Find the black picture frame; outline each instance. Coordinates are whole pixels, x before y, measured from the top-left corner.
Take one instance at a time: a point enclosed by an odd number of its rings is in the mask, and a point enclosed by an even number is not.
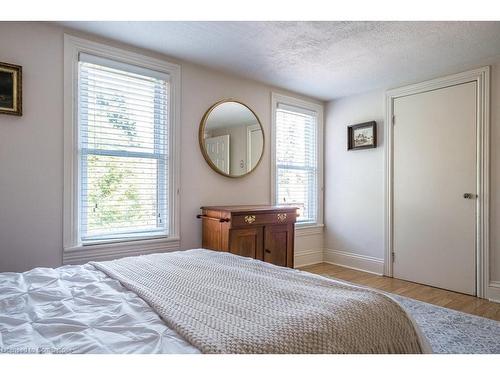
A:
[[[357,150],[375,148],[377,147],[377,126],[375,121],[369,121],[371,122],[366,122],[348,126],[347,129],[347,150]],[[366,137],[366,133],[371,133],[371,137]],[[359,132],[365,129],[369,129],[367,131]],[[369,138],[365,140],[362,138]]]
[[[18,116],[22,116],[22,68],[21,66],[0,62],[0,114],[5,114]]]

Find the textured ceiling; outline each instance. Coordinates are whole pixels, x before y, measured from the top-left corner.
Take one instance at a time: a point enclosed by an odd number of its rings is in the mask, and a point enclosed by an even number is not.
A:
[[[493,58],[500,55],[500,22],[180,22],[61,22],[66,26],[163,53],[168,55],[239,75],[326,100],[382,88],[394,87],[466,69],[487,63]]]

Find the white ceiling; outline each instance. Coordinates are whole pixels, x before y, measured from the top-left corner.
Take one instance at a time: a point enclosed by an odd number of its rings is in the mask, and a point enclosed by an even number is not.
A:
[[[326,100],[377,89],[385,89],[483,65],[500,54],[500,22],[185,22],[61,22],[65,26],[99,35],[136,46],[154,50],[181,59],[190,61]]]
[[[255,116],[248,108],[237,102],[225,102],[213,109],[207,121],[207,128],[211,129],[222,128],[227,128],[245,126],[253,125],[258,122]]]

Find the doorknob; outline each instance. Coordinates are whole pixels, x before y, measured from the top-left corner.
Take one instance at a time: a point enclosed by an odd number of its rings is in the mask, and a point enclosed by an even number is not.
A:
[[[271,251],[269,249],[265,249],[266,254],[267,253],[271,253]]]
[[[463,196],[464,199],[473,199],[477,198],[477,195],[472,193],[464,193]]]

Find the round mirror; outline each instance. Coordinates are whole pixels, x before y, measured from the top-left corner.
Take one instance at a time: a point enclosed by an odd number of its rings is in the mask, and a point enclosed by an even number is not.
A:
[[[260,162],[264,148],[264,136],[261,124],[256,114],[246,105],[235,100],[228,99],[216,103],[208,109],[201,121],[199,132],[200,148],[207,163],[218,173],[228,177],[241,177],[253,171]]]

